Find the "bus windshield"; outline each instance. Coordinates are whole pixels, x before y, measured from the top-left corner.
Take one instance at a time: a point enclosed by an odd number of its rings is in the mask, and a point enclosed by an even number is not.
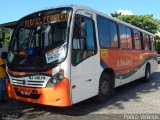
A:
[[[28,16],[20,20],[13,34],[10,47],[9,50],[8,59],[8,63],[14,65],[28,65],[41,65],[41,66],[54,63],[55,62],[60,62],[65,58],[67,49],[68,30],[69,18],[71,11],[71,9],[54,9],[56,10],[51,10],[40,12],[35,13]]]

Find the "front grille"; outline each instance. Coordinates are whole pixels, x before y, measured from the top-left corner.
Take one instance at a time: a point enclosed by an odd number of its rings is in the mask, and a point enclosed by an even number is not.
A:
[[[21,86],[32,87],[45,87],[49,79],[49,77],[44,77],[47,79],[29,79],[29,77],[19,77],[21,78],[16,77],[18,78],[10,77],[10,80],[12,84]]]

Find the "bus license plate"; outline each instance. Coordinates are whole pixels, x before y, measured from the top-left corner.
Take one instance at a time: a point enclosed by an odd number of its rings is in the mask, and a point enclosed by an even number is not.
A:
[[[21,94],[24,95],[28,95],[29,97],[30,93],[31,92],[25,91],[21,91]]]

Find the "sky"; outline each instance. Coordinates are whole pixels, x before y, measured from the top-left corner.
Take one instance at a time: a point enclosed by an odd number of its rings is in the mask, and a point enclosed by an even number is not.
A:
[[[154,18],[156,19],[160,19],[160,0],[1,0],[0,5],[0,24],[18,20],[24,16],[33,12],[47,8],[49,8],[64,5],[76,5],[74,4],[80,5],[84,5],[95,9],[109,15],[109,14],[117,11],[124,12],[124,14],[134,14],[138,15],[153,14]]]

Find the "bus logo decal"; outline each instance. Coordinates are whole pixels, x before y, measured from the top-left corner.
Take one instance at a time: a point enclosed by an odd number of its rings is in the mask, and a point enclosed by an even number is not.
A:
[[[26,85],[26,80],[23,80],[22,83],[24,85]]]

